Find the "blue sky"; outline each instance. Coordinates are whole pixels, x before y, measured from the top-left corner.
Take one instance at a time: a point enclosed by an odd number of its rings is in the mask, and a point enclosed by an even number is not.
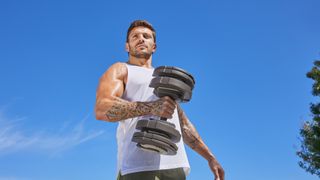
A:
[[[181,67],[193,74],[196,80],[196,85],[192,101],[182,106],[206,143],[217,157],[224,168],[228,180],[314,180],[318,178],[307,173],[298,166],[295,153],[299,146],[299,129],[305,120],[310,119],[309,103],[318,100],[311,95],[312,81],[306,78],[305,74],[312,66],[313,61],[320,58],[320,31],[319,14],[320,2],[315,0],[280,0],[258,1],[249,0],[241,1],[231,0],[221,1],[209,0],[190,1],[106,1],[34,0],[30,1],[2,0],[0,4],[0,72],[1,91],[0,96],[0,180],[60,180],[115,179],[116,169],[116,146],[115,131],[118,124],[98,121],[94,118],[95,91],[100,77],[107,68],[116,61],[127,61],[127,55],[124,49],[126,30],[132,20],[145,19],[151,22],[157,30],[158,49],[153,58],[154,66],[168,65]],[[187,147],[191,169],[190,180],[214,178],[206,161]]]

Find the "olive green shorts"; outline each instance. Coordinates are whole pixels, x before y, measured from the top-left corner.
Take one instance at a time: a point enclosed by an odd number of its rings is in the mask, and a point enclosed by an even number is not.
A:
[[[134,173],[128,174],[122,176],[119,172],[117,180],[186,180],[186,177],[183,168],[178,168],[174,169],[160,170],[152,171],[148,171]]]

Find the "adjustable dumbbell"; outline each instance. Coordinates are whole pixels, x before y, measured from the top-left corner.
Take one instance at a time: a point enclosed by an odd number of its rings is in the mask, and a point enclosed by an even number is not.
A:
[[[144,119],[137,122],[136,129],[141,131],[135,132],[133,136],[132,141],[137,143],[137,146],[145,150],[156,152],[167,155],[175,155],[178,149],[177,145],[175,143],[179,142],[181,138],[181,135],[173,123],[167,122],[165,118],[161,118],[161,120],[148,120]],[[153,74],[154,77],[151,82],[149,86],[154,88],[154,94],[160,98],[165,96],[169,96],[174,100],[178,102],[188,102],[191,98],[195,82],[193,77],[188,73],[184,70],[176,67],[165,66],[161,66],[156,68]]]

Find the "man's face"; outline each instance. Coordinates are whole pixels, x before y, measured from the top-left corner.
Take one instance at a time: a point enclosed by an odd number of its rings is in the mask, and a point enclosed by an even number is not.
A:
[[[135,28],[131,30],[130,35],[129,33],[128,41],[126,44],[126,50],[131,56],[139,58],[143,58],[148,59],[156,49],[156,45],[154,41],[154,38],[150,29],[143,27],[135,27]]]

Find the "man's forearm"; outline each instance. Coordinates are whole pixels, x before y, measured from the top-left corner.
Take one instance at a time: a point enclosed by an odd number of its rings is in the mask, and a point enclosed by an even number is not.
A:
[[[193,125],[189,120],[185,114],[179,106],[178,111],[180,121],[181,129],[184,142],[191,148],[202,156],[209,161],[210,160],[215,159],[214,155],[212,154],[210,150],[203,141],[197,131]]]
[[[140,116],[148,115],[152,114],[154,109],[158,109],[161,105],[160,103],[156,102],[131,102],[124,100],[120,98],[115,98],[111,100],[104,100],[103,102],[99,102],[98,107],[99,105],[98,113],[100,113],[100,118],[101,120],[103,115],[103,120],[114,122]]]
[[[151,104],[146,102],[128,102],[119,98],[115,100],[112,105],[105,113],[106,118],[111,121],[117,121],[135,117],[140,116],[147,115],[151,113]]]

